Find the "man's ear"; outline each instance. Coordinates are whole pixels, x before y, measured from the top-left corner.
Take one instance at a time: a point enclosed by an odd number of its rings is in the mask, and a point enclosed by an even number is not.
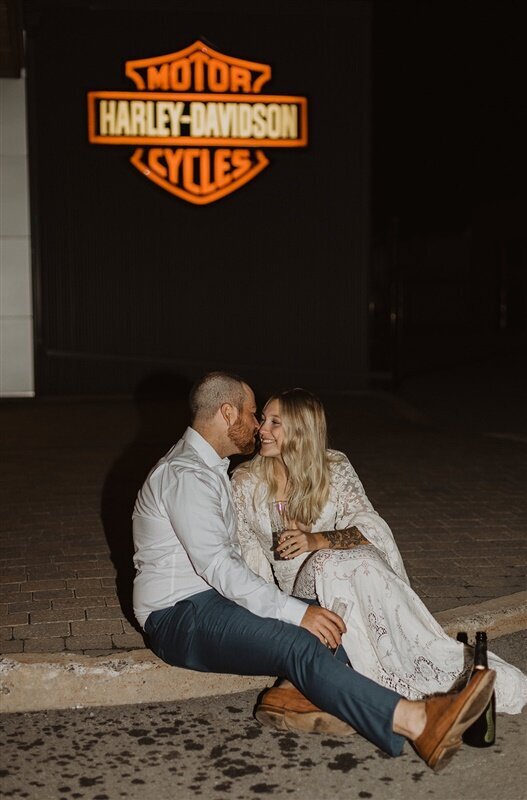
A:
[[[220,406],[220,412],[228,427],[230,427],[236,420],[237,415],[236,410],[232,404],[228,403],[225,403]]]

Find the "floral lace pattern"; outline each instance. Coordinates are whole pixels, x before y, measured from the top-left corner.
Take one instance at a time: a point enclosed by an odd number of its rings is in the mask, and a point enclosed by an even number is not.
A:
[[[419,699],[428,695],[449,690],[465,681],[471,668],[471,649],[447,635],[412,589],[390,528],[373,509],[353,468],[344,455],[332,451],[330,496],[312,531],[336,530],[355,525],[371,543],[348,550],[323,550],[286,561],[274,561],[270,525],[266,504],[253,476],[234,474],[233,495],[238,525],[238,533],[242,555],[251,569],[268,581],[275,580],[283,591],[304,598],[317,598],[323,607],[330,608],[337,599],[345,602],[347,608],[344,618],[348,631],[343,635],[343,645],[354,669],[409,699]],[[489,667],[496,669],[496,708],[500,712],[519,713],[527,700],[527,678],[520,670],[489,652]]]

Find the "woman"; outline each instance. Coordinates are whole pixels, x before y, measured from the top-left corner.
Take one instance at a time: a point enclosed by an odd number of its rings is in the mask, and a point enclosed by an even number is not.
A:
[[[259,435],[261,446],[259,454],[236,469],[232,483],[242,555],[251,569],[269,581],[275,580],[283,591],[305,598],[317,598],[322,606],[339,611],[348,627],[341,643],[354,669],[410,699],[448,690],[465,679],[470,667],[463,645],[446,634],[411,588],[399,551],[389,527],[373,509],[353,468],[344,454],[327,448],[326,420],[322,404],[313,394],[301,389],[294,389],[271,397],[264,409]],[[489,652],[489,667],[496,670],[496,703],[498,712],[519,713],[527,700],[527,677],[519,670]],[[280,538],[277,550],[283,560],[275,560],[269,517],[269,502],[287,499],[292,528]]]

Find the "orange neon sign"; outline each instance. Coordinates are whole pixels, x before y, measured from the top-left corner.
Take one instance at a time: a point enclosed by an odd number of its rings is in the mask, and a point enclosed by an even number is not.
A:
[[[307,145],[307,101],[305,97],[261,93],[261,88],[271,77],[271,66],[220,54],[199,40],[189,47],[168,55],[126,62],[125,73],[135,83],[136,91],[92,91],[88,93],[88,138],[91,143],[107,145],[138,145],[129,161],[146,177],[169,192],[193,204],[204,205],[218,200],[249,182],[268,165],[269,161],[261,148],[299,148]]]

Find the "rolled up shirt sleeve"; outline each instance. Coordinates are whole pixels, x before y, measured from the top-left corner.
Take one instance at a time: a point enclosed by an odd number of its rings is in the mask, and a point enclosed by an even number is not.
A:
[[[178,472],[177,480],[170,480],[163,495],[163,503],[175,533],[186,552],[196,573],[222,595],[261,617],[269,617],[299,625],[307,608],[305,603],[284,593],[252,572],[233,546],[225,520],[225,511],[222,507],[222,490],[219,478],[208,472],[189,469]]]

